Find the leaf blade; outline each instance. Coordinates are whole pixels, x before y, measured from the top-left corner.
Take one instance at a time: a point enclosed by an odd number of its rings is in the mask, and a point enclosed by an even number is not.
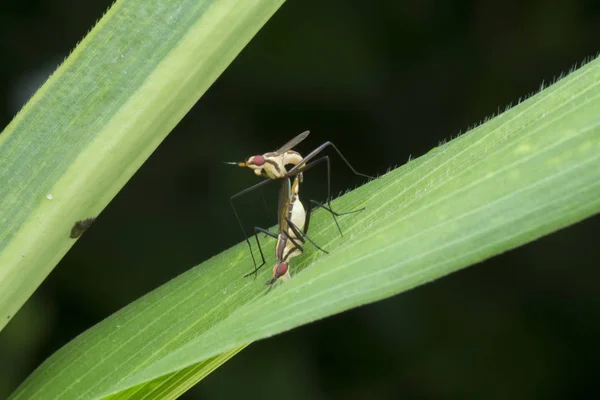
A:
[[[281,4],[284,0],[265,0],[241,3],[234,0],[190,0],[146,1],[122,0],[117,2],[0,135],[0,279],[0,330],[4,326],[73,244],[69,232],[76,221],[97,216],[164,138]]]
[[[246,267],[252,265],[243,243],[207,261],[139,300],[82,335],[51,358],[27,381],[16,395],[36,395],[36,385],[54,375],[61,395],[96,398],[118,394],[188,368],[249,343],[338,312],[399,293],[540,237],[600,211],[600,58],[523,103],[447,144],[336,200],[336,209],[343,210],[366,206],[367,210],[343,220],[345,239],[337,239],[335,225],[321,213],[317,213],[311,237],[332,252],[326,256],[309,251],[291,267],[302,272],[264,297],[262,283],[270,273],[267,269],[261,271],[258,283],[240,278]],[[77,391],[91,389],[94,376],[104,380],[90,392]],[[82,379],[64,391],[65,386],[78,376]],[[77,370],[87,371],[87,376],[77,375]]]

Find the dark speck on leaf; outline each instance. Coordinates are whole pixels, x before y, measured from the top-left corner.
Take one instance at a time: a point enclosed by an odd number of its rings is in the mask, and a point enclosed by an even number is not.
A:
[[[91,217],[86,219],[75,222],[73,226],[70,234],[70,238],[77,238],[81,236],[89,227],[95,220],[97,218],[93,217]]]

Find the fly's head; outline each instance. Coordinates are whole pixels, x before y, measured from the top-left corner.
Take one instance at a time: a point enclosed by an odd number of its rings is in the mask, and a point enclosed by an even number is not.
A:
[[[276,263],[273,269],[273,278],[266,282],[267,285],[272,285],[279,280],[284,282],[288,281],[291,277],[289,270],[289,266],[287,262]]]
[[[225,164],[236,165],[240,167],[246,167],[252,169],[254,173],[258,176],[262,176],[266,161],[265,157],[261,155],[250,156],[247,160],[240,162],[225,162]]]
[[[262,176],[263,171],[266,161],[264,156],[260,155],[256,155],[250,157],[244,162],[238,164],[238,165],[243,167],[247,167],[253,170],[254,173],[258,176]]]

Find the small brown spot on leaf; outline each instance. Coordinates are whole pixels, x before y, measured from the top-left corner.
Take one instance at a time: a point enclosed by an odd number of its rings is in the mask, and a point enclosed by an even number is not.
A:
[[[75,222],[73,226],[70,234],[70,238],[77,238],[81,236],[91,225],[95,220],[97,218],[93,217],[91,217],[86,219]]]

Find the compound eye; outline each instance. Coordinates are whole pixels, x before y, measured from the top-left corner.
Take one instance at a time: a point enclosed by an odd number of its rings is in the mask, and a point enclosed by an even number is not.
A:
[[[286,263],[280,263],[277,269],[277,277],[280,277],[284,275],[288,272],[288,264]]]
[[[274,266],[273,271],[273,277],[272,281],[274,282],[275,281],[280,277],[284,275],[288,272],[288,264],[286,263],[279,263]]]
[[[258,155],[253,157],[252,158],[251,163],[257,166],[261,166],[265,164],[265,160],[263,156],[262,155]]]

